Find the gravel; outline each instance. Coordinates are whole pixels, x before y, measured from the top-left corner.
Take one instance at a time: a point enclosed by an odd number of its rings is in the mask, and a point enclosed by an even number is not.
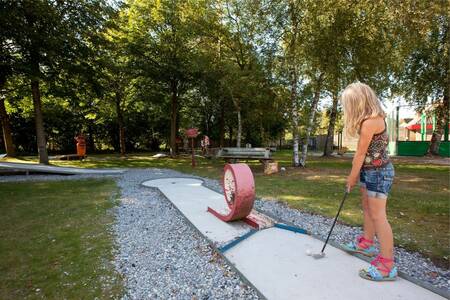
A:
[[[118,271],[124,275],[126,292],[124,299],[246,299],[258,299],[257,293],[243,282],[240,278],[211,247],[206,239],[200,235],[158,190],[141,186],[140,183],[146,180],[165,177],[193,177],[175,171],[162,169],[130,169],[122,175],[107,176],[112,178],[116,178],[121,189],[120,204],[114,209],[118,220],[114,226],[117,245],[115,265]],[[399,269],[410,276],[443,290],[450,291],[450,271],[439,268],[421,254],[396,247],[396,261]],[[255,203],[255,208],[276,218],[280,221],[288,222],[305,229],[325,239],[333,219],[292,209],[283,203],[276,201],[267,201],[258,199]],[[71,176],[49,175],[30,175],[28,176],[0,176],[0,182],[10,181],[67,180],[90,178],[104,178],[104,175],[77,175]],[[335,228],[331,240],[341,244],[350,241],[362,232],[361,228],[344,225],[338,223]],[[223,191],[218,181],[204,178],[205,186],[219,192]]]
[[[175,171],[153,169],[151,170],[131,170],[125,173],[118,182],[122,192],[120,200],[120,205],[116,208],[117,222],[115,226],[118,248],[116,259],[116,267],[125,277],[126,293],[124,299],[252,299],[258,299],[257,293],[251,288],[242,282],[240,278],[211,247],[206,239],[190,226],[186,220],[158,190],[140,186],[141,181],[164,177],[187,177]]]

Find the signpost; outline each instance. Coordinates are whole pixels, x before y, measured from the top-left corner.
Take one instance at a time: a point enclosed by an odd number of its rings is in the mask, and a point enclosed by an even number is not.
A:
[[[186,130],[186,136],[191,139],[192,155],[192,167],[195,167],[196,165],[195,157],[194,146],[194,140],[198,135],[198,129],[196,128],[191,128]]]

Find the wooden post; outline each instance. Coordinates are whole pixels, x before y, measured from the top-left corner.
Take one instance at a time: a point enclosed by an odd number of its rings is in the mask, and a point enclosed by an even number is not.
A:
[[[195,157],[194,146],[194,138],[191,138],[192,155],[192,167],[194,168],[196,165]]]
[[[192,158],[192,167],[195,167],[196,165],[195,159],[194,144],[194,140],[198,135],[198,129],[196,128],[191,128],[186,130],[186,136],[189,138],[191,138]]]

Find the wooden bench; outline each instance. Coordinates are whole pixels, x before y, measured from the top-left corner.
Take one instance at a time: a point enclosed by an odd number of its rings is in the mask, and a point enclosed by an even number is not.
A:
[[[226,148],[221,148],[217,153],[216,157],[221,158],[229,162],[235,162],[239,160],[258,160],[264,163],[267,162],[273,161],[272,154],[275,150],[274,148],[239,148],[230,147]]]

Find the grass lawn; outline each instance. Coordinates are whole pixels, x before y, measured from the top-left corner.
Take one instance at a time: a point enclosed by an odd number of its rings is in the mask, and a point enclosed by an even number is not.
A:
[[[113,215],[108,210],[115,205],[114,196],[118,190],[113,180],[77,180],[73,181],[18,183],[0,183],[0,299],[98,299],[108,299],[121,297],[122,289],[121,278],[114,270],[112,263],[113,240],[111,230]]]
[[[419,162],[420,160],[403,159],[393,159],[396,170],[396,176],[392,192],[388,201],[388,213],[394,232],[396,244],[410,250],[418,251],[429,257],[441,266],[448,268],[450,255],[448,246],[450,242],[449,223],[450,196],[449,189],[449,175],[450,167],[445,165],[432,165]],[[291,151],[281,151],[276,153],[276,158],[280,165],[287,168],[286,172],[268,176],[263,175],[262,166],[257,162],[249,162],[255,175],[257,195],[263,199],[272,200],[276,199],[286,202],[290,207],[328,216],[334,217],[343,193],[345,179],[350,170],[351,160],[347,158],[333,158],[309,157],[307,168],[291,168]],[[135,154],[123,159],[116,155],[95,155],[82,162],[76,161],[52,161],[53,164],[64,166],[91,167],[133,167],[146,168],[153,167],[174,169],[184,172],[212,178],[221,178],[223,162],[214,160],[198,159],[198,164],[195,169],[191,169],[189,157],[157,159],[152,158],[150,154]],[[362,225],[362,214],[358,192],[356,188],[350,196],[341,215],[341,221],[351,225]]]

